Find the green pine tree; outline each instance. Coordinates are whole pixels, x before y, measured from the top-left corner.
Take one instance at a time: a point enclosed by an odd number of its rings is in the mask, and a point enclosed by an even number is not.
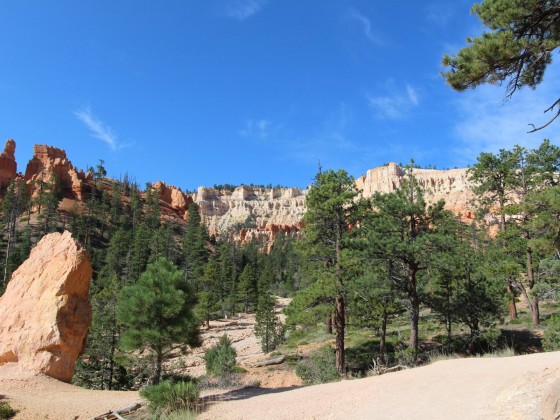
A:
[[[137,284],[125,287],[119,295],[119,299],[116,310],[118,320],[123,324],[124,332],[120,339],[120,345],[123,349],[131,351],[140,350],[147,353],[153,364],[153,371],[152,382],[158,384],[161,378],[163,363],[173,350],[179,349],[186,352],[187,346],[194,347],[200,345],[198,322],[194,316],[193,312],[195,297],[191,287],[185,283],[182,273],[170,262],[163,258],[149,265],[146,270],[141,276]]]
[[[283,326],[275,312],[275,299],[268,294],[260,295],[257,309],[254,330],[255,335],[260,341],[263,352],[268,353],[276,349],[283,339]]]

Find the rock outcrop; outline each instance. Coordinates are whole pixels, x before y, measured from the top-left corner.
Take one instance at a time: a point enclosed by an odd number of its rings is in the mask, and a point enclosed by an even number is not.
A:
[[[8,139],[5,144],[4,150],[0,155],[0,190],[4,190],[9,184],[11,180],[15,178],[17,173],[17,164],[15,158],[15,152],[16,144],[14,140]]]
[[[43,237],[31,253],[29,258],[14,272],[5,292],[0,298],[0,364],[16,361],[22,370],[38,373],[43,373],[59,380],[70,382],[74,371],[74,363],[84,347],[88,329],[91,322],[91,306],[88,301],[88,295],[92,270],[88,254],[71,236],[69,232],[53,233]]]
[[[201,216],[211,235],[221,235],[226,234],[231,230],[237,231],[244,228],[245,238],[266,236],[271,238],[280,231],[298,231],[302,226],[302,219],[306,210],[305,199],[307,191],[294,188],[278,188],[270,189],[241,186],[232,191],[220,191],[210,188],[200,187],[193,197],[194,202],[199,206]]]
[[[157,181],[153,186],[153,188],[158,189],[160,194],[160,200],[173,211],[177,212],[179,216],[184,217],[189,206],[193,201],[192,197],[182,192],[181,189],[174,186],[168,185],[161,181]]]
[[[194,202],[198,204],[202,218],[212,235],[222,235],[233,229],[241,241],[248,241],[255,239],[273,239],[279,231],[293,232],[301,230],[303,216],[306,211],[306,198],[307,191],[295,188],[280,188],[270,189],[241,186],[232,191],[223,191],[202,187],[193,196]],[[446,208],[464,219],[472,219],[474,212],[470,201],[474,198],[472,184],[468,179],[467,168],[463,169],[443,170],[413,169],[413,173],[419,184],[426,192],[426,200],[430,205],[444,198]],[[393,162],[389,165],[369,170],[366,174],[356,180],[356,187],[361,190],[364,197],[370,197],[376,192],[386,193],[393,192],[401,186],[405,175],[404,169]]]
[[[467,168],[447,170],[423,169],[413,168],[412,172],[422,189],[426,192],[425,197],[428,204],[433,204],[441,199],[445,200],[445,208],[465,219],[473,218],[474,211],[471,204],[474,194],[472,190],[472,184],[468,178]],[[386,193],[393,192],[401,186],[405,175],[405,170],[395,163],[389,163],[389,165],[368,170],[366,174],[356,180],[356,186],[362,193],[364,197],[371,197],[375,192]]]
[[[271,240],[281,231],[290,232],[299,231],[303,225],[302,220],[306,210],[306,189],[290,188],[264,188],[245,186],[236,187],[233,191],[201,187],[193,194],[184,193],[181,189],[159,181],[152,186],[159,189],[161,215],[164,220],[186,220],[188,206],[194,202],[199,205],[201,217],[211,235],[216,236],[233,234],[239,240],[248,241],[252,239]],[[430,205],[444,198],[446,208],[466,220],[474,218],[474,213],[471,203],[474,196],[466,168],[449,170],[416,169],[412,170],[421,187],[426,191],[426,199]],[[92,178],[75,169],[67,158],[64,150],[44,145],[34,145],[34,157],[28,163],[24,179],[29,185],[42,176],[47,180],[53,172],[62,186],[64,197],[78,202],[83,201],[84,186],[91,189]],[[364,197],[370,197],[376,192],[386,193],[396,191],[402,184],[405,173],[404,169],[393,162],[385,166],[368,170],[366,174],[356,180],[356,185]],[[14,140],[8,140],[4,151],[0,156],[0,189],[16,176],[16,165],[14,156],[15,144]]]
[[[64,150],[45,145],[34,145],[34,153],[32,158],[27,165],[24,179],[29,184],[43,176],[46,182],[54,172],[65,196],[79,200],[83,200],[83,183],[85,176],[82,171],[78,172],[67,158]]]

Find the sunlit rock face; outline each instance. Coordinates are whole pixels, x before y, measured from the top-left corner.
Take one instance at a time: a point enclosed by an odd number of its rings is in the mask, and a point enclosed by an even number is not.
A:
[[[468,178],[467,168],[446,170],[420,169],[414,168],[412,172],[421,187],[425,192],[425,197],[428,204],[433,204],[441,199],[445,200],[445,208],[465,219],[472,219],[475,214],[471,203],[474,198],[473,185]],[[386,193],[392,192],[401,187],[405,174],[405,170],[395,163],[389,163],[389,165],[368,170],[366,174],[356,180],[356,187],[362,191],[364,197],[371,197],[375,192]]]
[[[0,190],[4,190],[9,184],[11,180],[15,179],[17,172],[17,164],[15,158],[15,154],[16,144],[14,140],[8,139],[5,144],[4,150],[0,155]]]
[[[306,210],[305,199],[307,191],[294,188],[256,188],[245,186],[241,186],[232,191],[220,191],[209,188],[200,187],[193,197],[195,203],[199,206],[201,217],[208,227],[209,233],[213,235],[222,235],[230,233],[240,234],[240,230],[243,229],[242,235],[245,240],[266,236],[271,237],[281,231],[291,232],[299,230],[302,226],[303,216]]]
[[[67,158],[64,150],[55,147],[44,145],[34,145],[34,151],[32,159],[28,162],[24,178],[27,183],[31,185],[38,179],[42,178],[48,182],[52,173],[54,173],[62,189],[64,195],[79,200],[83,200],[83,183],[85,176],[82,171],[78,172]]]
[[[16,362],[21,370],[36,373],[43,373],[59,380],[69,382],[73,376],[75,361],[84,348],[88,329],[91,323],[92,311],[88,298],[92,269],[88,253],[73,239],[70,232],[54,233],[44,236],[32,251],[28,259],[14,272],[5,292],[0,298],[0,363]]]

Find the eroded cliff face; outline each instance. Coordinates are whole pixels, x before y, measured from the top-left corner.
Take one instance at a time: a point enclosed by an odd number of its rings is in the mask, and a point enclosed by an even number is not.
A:
[[[471,202],[474,198],[473,186],[468,177],[467,168],[446,170],[418,169],[414,168],[412,171],[420,186],[426,192],[425,197],[428,204],[434,204],[442,198],[445,202],[445,208],[451,211],[456,215],[460,215],[462,219],[471,219],[475,216]],[[395,163],[389,163],[389,165],[368,170],[366,174],[356,180],[356,187],[362,191],[364,197],[370,197],[376,192],[387,193],[392,192],[401,187],[406,171]]]
[[[199,206],[201,216],[211,235],[224,235],[230,233],[239,233],[241,239],[271,237],[281,231],[298,231],[302,226],[303,216],[306,210],[305,199],[307,191],[294,188],[281,188],[269,189],[241,186],[232,191],[218,191],[210,188],[200,187],[193,197],[194,202]]]
[[[300,230],[303,226],[303,216],[306,211],[306,199],[307,191],[295,188],[271,189],[252,188],[243,186],[237,188],[232,192],[222,191],[201,187],[193,197],[194,202],[199,205],[201,215],[211,235],[222,235],[232,231],[240,241],[249,241],[253,239],[272,240],[279,231],[291,232]],[[433,204],[442,199],[446,202],[444,207],[465,220],[472,219],[474,214],[471,202],[474,196],[466,168],[447,170],[413,169],[413,173],[419,184],[426,193],[425,197],[428,204]],[[370,197],[377,192],[386,193],[393,192],[402,186],[405,170],[393,162],[386,166],[368,170],[366,174],[356,180],[356,186],[364,197]],[[250,226],[250,221],[254,221],[254,226]]]
[[[64,150],[55,147],[44,145],[34,145],[34,151],[33,156],[27,165],[24,178],[27,183],[31,184],[41,177],[48,181],[51,174],[54,173],[60,183],[64,194],[69,197],[79,200],[83,200],[83,182],[85,178],[83,171],[77,171],[67,158]]]
[[[186,221],[188,206],[194,202],[199,206],[202,219],[207,226],[210,234],[214,236],[232,235],[236,238],[246,242],[252,239],[271,240],[281,231],[290,232],[299,231],[303,226],[303,216],[306,211],[306,201],[307,189],[289,188],[279,188],[271,189],[241,186],[231,191],[200,187],[196,193],[190,194],[184,192],[179,188],[158,181],[152,185],[159,190],[161,215],[164,219]],[[465,220],[472,219],[474,213],[471,202],[474,197],[466,168],[448,170],[413,169],[413,173],[420,185],[426,192],[426,199],[430,205],[441,199],[445,200],[445,207]],[[67,158],[64,150],[44,145],[35,145],[33,157],[28,164],[25,174],[25,181],[29,184],[33,183],[38,177],[43,176],[48,180],[50,173],[55,173],[63,188],[66,197],[79,202],[83,200],[83,188],[89,181],[82,171],[77,171]],[[405,171],[395,163],[391,163],[386,166],[371,169],[356,180],[356,185],[365,197],[370,197],[376,192],[386,193],[396,191],[402,184]],[[0,156],[0,183],[8,184],[10,179],[16,177],[15,144],[14,140],[8,140],[4,151]]]

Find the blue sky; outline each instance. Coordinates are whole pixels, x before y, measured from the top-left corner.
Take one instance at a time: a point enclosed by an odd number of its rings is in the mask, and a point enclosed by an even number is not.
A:
[[[534,91],[524,89],[504,104],[504,87],[486,87],[464,93],[452,92],[440,75],[442,54],[455,52],[464,44],[465,38],[482,32],[476,16],[470,15],[471,0],[435,1],[402,0],[379,2],[363,0],[190,0],[157,2],[144,0],[36,1],[1,1],[0,11],[3,41],[0,45],[0,137],[16,139],[18,171],[24,171],[34,144],[50,144],[64,149],[75,166],[84,169],[102,159],[110,176],[129,174],[142,184],[160,179],[187,190],[201,185],[254,183],[305,187],[311,182],[320,161],[323,168],[342,168],[357,177],[369,169],[390,161],[407,162],[413,157],[421,165],[433,164],[440,168],[464,166],[475,161],[478,153],[521,144],[532,148],[548,137],[558,145],[559,122],[536,134],[526,134],[528,122],[544,123],[543,110],[553,103],[559,90],[560,72],[556,63],[547,72],[544,83]]]

